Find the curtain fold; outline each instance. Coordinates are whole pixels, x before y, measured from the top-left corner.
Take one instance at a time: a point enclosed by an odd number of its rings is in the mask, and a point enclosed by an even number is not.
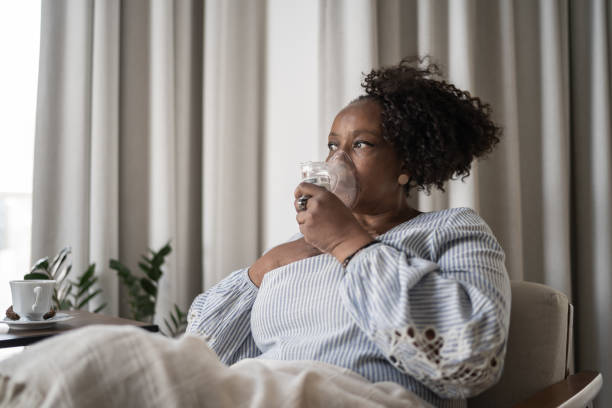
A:
[[[150,8],[148,0],[133,0],[121,2],[120,31],[120,96],[119,107],[120,111],[119,144],[119,246],[118,259],[134,270],[138,268],[137,262],[138,258],[150,244],[149,205],[150,184],[148,180],[150,161],[149,153],[150,139],[149,115],[150,85],[149,77],[150,43],[149,39],[150,25]],[[120,286],[120,295],[118,299],[110,297],[109,302],[119,303],[121,315],[128,315],[127,291]]]
[[[89,262],[96,262],[100,285],[115,299],[118,293],[118,281],[114,275],[99,272],[106,268],[109,258],[117,256],[119,247],[118,222],[119,204],[118,200],[119,188],[119,105],[120,1],[95,2],[93,6],[93,35],[91,48],[92,62],[91,107],[91,148],[90,201]],[[92,299],[91,305],[94,310],[104,302],[102,296]],[[118,313],[118,302],[109,303],[109,312],[114,314]]]
[[[97,4],[91,1],[77,2],[42,2],[41,51],[37,107],[33,201],[32,260],[53,255],[65,246],[73,246],[73,271],[81,274],[91,261],[97,264],[97,273],[108,297],[116,301],[118,297],[116,277],[101,272],[106,262],[102,258],[116,255],[117,239],[117,163],[116,159],[118,103],[117,34],[118,2],[113,1]],[[117,313],[117,305],[115,301],[108,307],[111,313]],[[95,162],[96,167],[82,166],[84,162]],[[93,233],[96,239],[89,240]]]
[[[490,155],[478,163],[479,172],[476,176],[480,193],[477,198],[480,212],[497,234],[507,254],[506,263],[510,276],[514,279],[522,279],[524,268],[523,234],[521,196],[522,198],[521,179],[524,170],[521,165],[520,150],[519,100],[517,63],[516,56],[518,52],[515,40],[516,25],[512,2],[479,2],[475,10],[473,66],[473,85],[472,92],[491,105],[494,121],[503,127],[503,135],[500,143]]]
[[[609,352],[609,340],[612,335],[612,325],[609,315],[612,305],[610,298],[612,259],[612,196],[610,186],[612,182],[612,151],[611,146],[612,134],[610,120],[612,109],[611,103],[612,87],[610,80],[612,73],[611,60],[612,52],[612,8],[607,1],[591,0],[587,2],[570,1],[571,97],[572,161],[573,183],[573,229],[574,233],[573,276],[576,310],[576,369],[594,367],[603,373],[604,379],[612,376],[612,357]],[[612,393],[608,387],[603,386],[598,406],[604,407],[612,404]]]
[[[165,266],[165,273],[160,282],[156,317],[160,323],[175,303],[184,311],[201,289],[202,113],[203,4],[198,1],[64,1],[42,3],[42,36],[35,154],[32,259],[52,255],[65,245],[73,246],[73,273],[82,273],[90,262],[97,263],[96,273],[105,298],[96,298],[97,303],[108,300],[107,313],[128,315],[125,292],[121,297],[116,273],[108,268],[109,258],[117,258],[137,273],[139,257],[149,248],[158,249],[169,240],[174,249]]]
[[[570,259],[570,192],[569,127],[568,38],[567,1],[544,1],[540,3],[539,19],[541,51],[540,50],[541,118],[540,138],[542,145],[542,232],[544,272],[543,281],[572,297]]]
[[[208,288],[232,271],[250,264],[262,253],[261,217],[262,179],[263,165],[261,160],[263,137],[263,102],[265,51],[265,0],[243,1],[206,0],[205,30],[204,125],[204,220],[203,225],[204,287]]]
[[[167,258],[166,273],[159,282],[156,315],[157,321],[160,325],[177,304],[185,312],[193,299],[200,291],[201,250],[202,242],[201,229],[202,177],[201,173],[203,76],[203,6],[201,1],[176,1],[156,0],[150,2],[150,43],[149,76],[149,158],[148,178],[149,188],[149,245],[153,248],[159,248],[169,241],[174,251]]]

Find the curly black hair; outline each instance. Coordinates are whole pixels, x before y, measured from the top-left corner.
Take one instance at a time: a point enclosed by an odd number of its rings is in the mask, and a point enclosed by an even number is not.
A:
[[[366,75],[362,85],[366,93],[355,100],[373,99],[382,106],[382,122],[383,136],[396,150],[403,163],[403,168],[410,176],[410,182],[405,186],[407,196],[413,187],[429,192],[434,186],[444,192],[444,183],[449,179],[469,176],[472,160],[491,152],[500,139],[501,131],[490,119],[491,110],[490,105],[445,81],[438,65],[431,63],[429,57],[422,58],[410,57],[404,59],[397,65],[373,70]]]

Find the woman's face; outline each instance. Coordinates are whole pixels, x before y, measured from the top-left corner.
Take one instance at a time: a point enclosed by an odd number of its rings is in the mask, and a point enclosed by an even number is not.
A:
[[[365,99],[351,104],[340,111],[334,120],[328,139],[329,159],[336,151],[341,150],[350,156],[355,166],[360,187],[360,192],[357,204],[353,210],[357,213],[377,214],[388,210],[397,204],[399,200],[406,197],[402,186],[398,184],[398,177],[401,173],[401,163],[391,145],[382,138],[381,107],[377,102]]]

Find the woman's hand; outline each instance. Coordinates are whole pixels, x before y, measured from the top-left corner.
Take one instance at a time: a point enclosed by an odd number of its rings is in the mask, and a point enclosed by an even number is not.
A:
[[[275,247],[268,251],[251,266],[248,271],[249,277],[254,284],[259,287],[264,276],[269,271],[296,261],[321,254],[320,250],[307,243],[303,238],[297,240],[285,243]]]
[[[332,254],[340,263],[360,248],[372,241],[373,237],[362,227],[349,210],[336,196],[322,187],[309,183],[302,183],[295,189],[295,207],[298,212],[296,218],[301,232],[304,236],[306,242],[324,252]],[[306,204],[306,209],[300,209],[297,199],[303,196],[310,196]]]

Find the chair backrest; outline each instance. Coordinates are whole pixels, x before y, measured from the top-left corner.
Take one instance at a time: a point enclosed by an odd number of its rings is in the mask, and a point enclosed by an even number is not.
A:
[[[572,321],[572,308],[566,295],[545,285],[522,281],[511,281],[512,298],[510,326],[507,350],[502,376],[499,383],[480,395],[468,400],[468,407],[510,407],[540,390],[565,378],[570,364]]]

